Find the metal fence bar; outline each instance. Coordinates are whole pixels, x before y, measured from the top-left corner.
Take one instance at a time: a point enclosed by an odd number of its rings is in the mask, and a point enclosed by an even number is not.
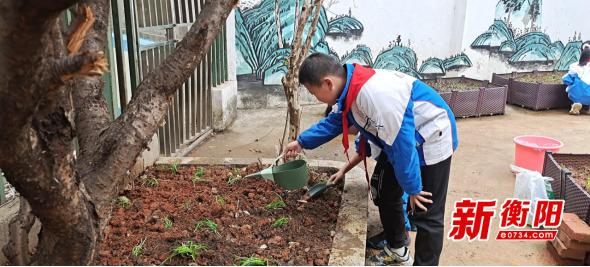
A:
[[[203,101],[203,93],[205,89],[204,84],[205,86],[204,72],[205,67],[204,69],[205,56],[200,63],[199,66],[197,74],[198,76],[198,102],[197,100],[198,106],[198,113],[197,120],[198,120],[196,124],[197,128],[196,132],[201,133],[203,129],[203,112],[204,108]]]
[[[0,170],[0,205],[5,203],[6,201],[6,195],[5,188],[6,180],[3,174],[2,170]]]
[[[137,54],[136,35],[134,23],[135,19],[133,7],[129,1],[123,1],[125,12],[125,25],[126,29],[127,43],[129,62],[129,70],[130,76],[131,88],[132,94],[139,84],[138,79],[137,67],[138,65],[137,58]]]

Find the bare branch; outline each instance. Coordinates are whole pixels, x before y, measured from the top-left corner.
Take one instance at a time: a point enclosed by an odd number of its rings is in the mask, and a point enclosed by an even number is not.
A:
[[[79,10],[82,15],[80,20],[76,24],[72,33],[70,36],[68,44],[68,50],[70,55],[77,53],[80,49],[85,39],[88,32],[93,25],[95,21],[94,15],[90,7],[86,5],[80,5]]]
[[[108,64],[103,51],[97,52],[85,52],[81,54],[66,57],[57,61],[54,66],[55,77],[59,77],[64,82],[76,76],[97,76],[99,77],[104,73],[108,71]]]
[[[316,32],[319,19],[321,12],[323,0],[315,0],[314,7],[314,15],[312,23],[310,26],[306,40],[304,45],[301,49],[300,54],[298,58],[298,62],[296,62],[296,66],[300,66],[302,62],[306,56],[311,46],[312,39]]]

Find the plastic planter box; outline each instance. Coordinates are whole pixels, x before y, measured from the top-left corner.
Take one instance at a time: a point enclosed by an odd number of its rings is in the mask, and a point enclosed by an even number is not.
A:
[[[449,92],[439,92],[440,95],[451,108],[455,116],[464,118],[469,117],[477,117],[487,115],[493,115],[504,114],[507,94],[507,87],[491,83],[489,81],[479,80],[463,77],[456,78],[441,78],[429,80],[425,80],[425,82],[433,81],[464,82],[475,82],[481,85],[472,89],[452,90]]]
[[[552,186],[556,199],[564,199],[565,203],[564,212],[577,214],[580,218],[590,225],[590,194],[573,180],[571,171],[562,166],[569,166],[573,168],[579,168],[583,166],[590,166],[590,154],[564,154],[547,152],[545,156],[543,175],[554,179],[552,182]]]
[[[564,84],[535,83],[519,81],[517,78],[525,74],[538,73],[553,73],[550,71],[541,72],[533,71],[534,72],[529,72],[502,74],[492,74],[492,83],[503,85],[508,85],[508,91],[507,102],[511,104],[538,111],[539,110],[543,110],[559,108],[565,108],[570,107],[571,103],[565,91],[566,87]]]

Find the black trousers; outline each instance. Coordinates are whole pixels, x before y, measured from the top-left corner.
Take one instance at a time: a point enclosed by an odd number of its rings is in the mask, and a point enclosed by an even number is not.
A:
[[[433,204],[425,204],[427,211],[418,210],[412,211],[408,207],[410,224],[417,226],[417,233],[415,244],[415,256],[414,265],[438,265],[443,244],[444,236],[444,219],[446,198],[450,173],[451,157],[434,165],[421,167],[421,172],[423,191],[432,193]],[[405,231],[402,196],[403,191],[397,180],[393,168],[383,152],[379,157],[371,181],[371,191],[375,205],[379,208],[380,217],[389,246],[393,248],[400,248],[404,246]]]

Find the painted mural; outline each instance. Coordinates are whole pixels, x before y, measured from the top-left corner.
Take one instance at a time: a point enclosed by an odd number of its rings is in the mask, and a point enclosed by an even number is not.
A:
[[[290,47],[296,25],[296,13],[305,0],[255,0],[242,2],[236,13],[236,35],[238,75],[247,76],[251,79],[261,80],[264,85],[271,85],[280,84],[280,80],[287,72],[287,59],[291,52]],[[312,40],[312,52],[320,52],[332,55],[340,59],[344,63],[357,63],[375,68],[397,70],[419,78],[427,76],[444,76],[448,70],[454,70],[471,67],[472,63],[467,55],[462,53],[441,59],[432,57],[418,63],[418,58],[412,47],[411,40],[403,40],[401,35],[393,36],[388,46],[381,49],[375,58],[367,45],[360,43],[352,50],[339,55],[330,47],[330,43],[338,41],[361,40],[365,28],[361,20],[355,17],[350,8],[347,14],[333,14],[326,7],[322,7],[318,28]],[[311,25],[311,17],[306,26]]]
[[[495,18],[493,24],[489,27],[487,31],[479,35],[471,44],[471,48],[476,49],[485,49],[500,55],[511,65],[516,67],[539,63],[546,64],[553,64],[554,70],[567,70],[570,64],[576,61],[580,57],[581,37],[576,31],[565,46],[562,41],[557,40],[553,42],[547,34],[542,31],[541,23],[542,13],[541,15],[542,0],[499,0],[496,7]]]

